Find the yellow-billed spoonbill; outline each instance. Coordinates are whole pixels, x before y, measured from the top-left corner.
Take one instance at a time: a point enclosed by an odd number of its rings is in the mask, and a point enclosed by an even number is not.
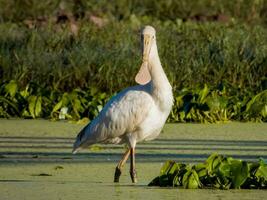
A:
[[[154,28],[150,26],[145,26],[141,33],[142,51],[143,58],[141,67],[135,78],[135,80],[139,85],[127,88],[122,91],[112,98],[110,100],[104,107],[97,117],[81,130],[77,137],[73,147],[73,153],[76,153],[80,149],[96,143],[109,143],[116,144],[127,143],[128,149],[116,167],[114,178],[114,182],[118,182],[121,174],[122,168],[130,155],[131,160],[130,165],[130,174],[133,183],[137,182],[135,167],[135,147],[137,142],[151,140],[158,136],[171,110],[173,102],[172,88],[162,67],[158,53],[156,42],[156,33]]]

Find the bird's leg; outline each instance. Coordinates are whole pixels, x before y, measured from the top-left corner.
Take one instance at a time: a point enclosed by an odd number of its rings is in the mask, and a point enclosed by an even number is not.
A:
[[[133,183],[136,183],[137,181],[137,176],[135,168],[135,149],[133,148],[132,147],[130,151],[131,155],[131,158],[130,171],[131,178]]]
[[[121,176],[122,169],[128,158],[130,154],[130,149],[127,149],[127,150],[120,161],[119,162],[115,170],[114,178],[114,182],[119,182],[120,174]]]

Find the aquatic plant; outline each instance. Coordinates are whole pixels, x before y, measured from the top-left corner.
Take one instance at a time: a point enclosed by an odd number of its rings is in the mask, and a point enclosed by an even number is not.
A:
[[[111,96],[104,92],[102,92],[96,88],[90,87],[83,90],[76,88],[69,92],[52,89],[48,88],[44,88],[37,84],[32,82],[23,87],[19,85],[17,81],[12,80],[8,82],[0,84],[0,117],[47,118],[58,120],[61,119],[78,120],[82,118],[87,118],[91,120],[96,117]],[[171,113],[168,119],[169,122],[193,122],[210,123],[223,122],[231,120],[266,122],[267,118],[267,89],[255,95],[249,93],[243,96],[237,93],[231,94],[230,90],[235,90],[226,86],[220,87],[209,87],[205,84],[203,88],[191,89],[185,88],[174,93],[174,105]]]
[[[187,189],[209,188],[228,189],[267,189],[267,167],[265,162],[261,159],[257,162],[248,162],[232,158],[233,157],[226,157],[215,153],[210,155],[207,160],[203,163],[199,163],[194,165],[179,163],[174,162],[176,161],[166,161],[162,167],[160,171],[160,175],[158,176],[149,183],[149,186],[172,187],[181,187]]]

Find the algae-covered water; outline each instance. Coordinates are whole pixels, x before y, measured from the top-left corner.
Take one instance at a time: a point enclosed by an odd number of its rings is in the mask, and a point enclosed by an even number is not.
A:
[[[204,161],[210,153],[216,152],[251,161],[256,160],[260,157],[267,160],[267,124],[243,123],[211,124],[167,124],[159,138],[153,141],[138,144],[136,157],[138,180],[138,184],[132,184],[129,174],[129,163],[125,166],[120,183],[113,183],[113,176],[116,165],[124,149],[123,145],[100,145],[76,155],[70,153],[74,138],[83,125],[72,124],[65,122],[51,122],[44,120],[1,120],[0,121],[0,199],[102,199],[221,199],[265,199],[267,194],[266,190],[231,190],[227,191],[217,190],[188,190],[173,188],[146,187],[150,180],[158,175],[160,167],[165,160],[170,159],[181,162],[193,163]]]

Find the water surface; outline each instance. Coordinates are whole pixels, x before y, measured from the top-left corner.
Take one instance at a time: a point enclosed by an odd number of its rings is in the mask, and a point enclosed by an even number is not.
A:
[[[170,124],[166,125],[163,132],[157,140],[138,144],[136,160],[137,164],[138,184],[132,184],[129,174],[129,163],[125,166],[120,183],[113,183],[113,176],[116,164],[125,150],[124,145],[101,145],[89,150],[85,150],[75,156],[70,153],[74,138],[81,127],[83,126],[64,122],[51,122],[43,120],[0,120],[0,187],[1,199],[70,199],[154,199],[236,199],[265,199],[267,192],[263,190],[231,190],[227,191],[219,190],[186,190],[179,188],[170,188],[148,187],[147,184],[157,175],[162,164],[165,160],[170,159],[180,162],[195,163],[204,161],[210,153],[216,152],[245,160],[256,160],[260,157],[267,159],[267,124],[241,123],[217,124],[208,125],[198,124]]]

